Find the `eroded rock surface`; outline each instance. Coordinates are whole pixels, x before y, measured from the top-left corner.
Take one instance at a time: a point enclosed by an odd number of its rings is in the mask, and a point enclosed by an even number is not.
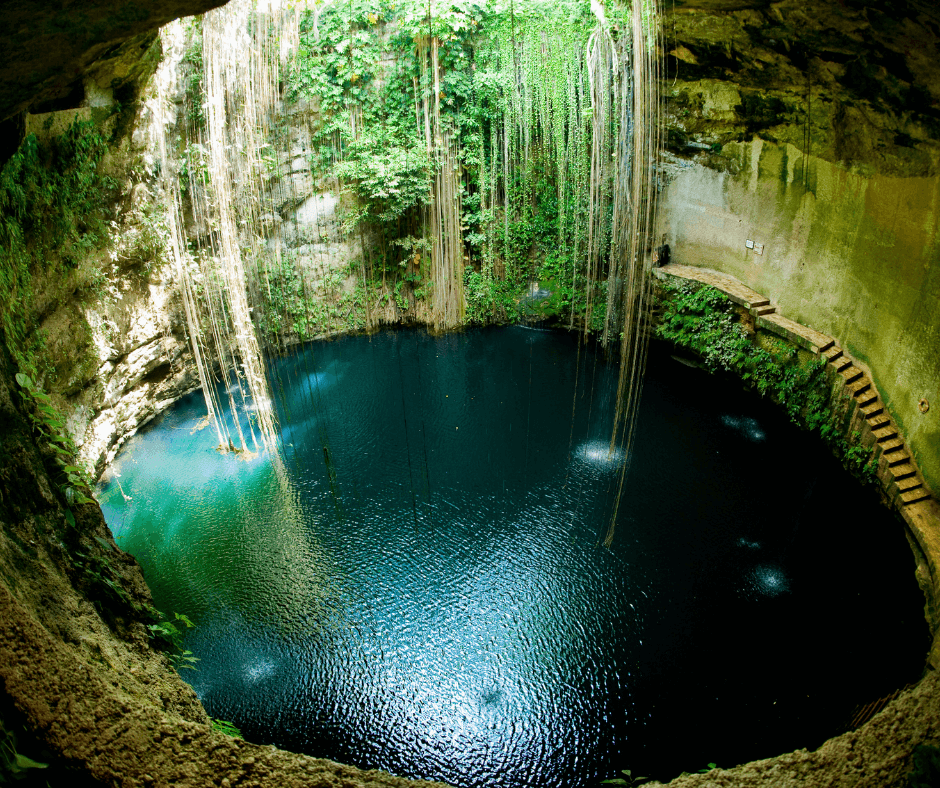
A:
[[[667,120],[667,148],[679,157],[698,159],[720,170],[728,165],[715,155],[728,142],[746,142],[757,136],[770,142],[793,145],[802,152],[868,174],[927,176],[936,174],[940,160],[940,61],[936,56],[940,34],[940,14],[931,3],[807,3],[796,0],[768,3],[689,0],[667,15],[664,38],[667,56],[664,92]]]

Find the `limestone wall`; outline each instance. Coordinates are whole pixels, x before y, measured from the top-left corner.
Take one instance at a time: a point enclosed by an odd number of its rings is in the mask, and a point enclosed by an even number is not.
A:
[[[727,272],[766,296],[792,319],[832,336],[856,358],[867,364],[892,416],[896,419],[930,487],[940,489],[940,308],[940,177],[903,177],[859,172],[800,152],[795,146],[756,140],[723,146],[719,170],[685,161],[661,195],[659,224],[672,250],[672,262]],[[930,405],[923,413],[921,399]]]

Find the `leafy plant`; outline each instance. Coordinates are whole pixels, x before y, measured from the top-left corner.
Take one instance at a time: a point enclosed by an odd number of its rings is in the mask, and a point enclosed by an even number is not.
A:
[[[242,739],[244,738],[240,730],[231,722],[214,718],[209,718],[213,729],[214,730],[237,739]]]
[[[147,625],[151,638],[161,643],[166,651],[168,657],[177,670],[186,669],[196,669],[195,664],[199,659],[193,655],[191,650],[185,649],[185,636],[189,630],[195,628],[195,624],[184,614],[176,612],[174,618]]]
[[[616,778],[606,779],[602,781],[602,784],[629,786],[638,786],[650,781],[651,778],[640,776],[634,777],[631,770],[625,769],[620,771],[626,777],[620,778]]]
[[[204,73],[202,25],[200,17],[194,17],[190,20],[188,33],[190,43],[183,57],[182,62],[188,69],[188,76],[185,83],[185,90],[183,103],[188,117],[193,126],[199,128],[204,127],[206,123],[206,118],[204,106]]]
[[[50,397],[25,373],[19,372],[14,375],[24,401],[32,407],[29,417],[38,436],[45,440],[55,454],[55,462],[58,469],[59,485],[68,505],[93,503],[93,499],[85,493],[90,491],[83,469],[73,464],[77,451],[74,442],[66,430],[61,416],[53,405]],[[75,526],[74,515],[67,509],[66,516],[71,526]]]
[[[27,786],[32,785],[46,784],[42,771],[48,768],[49,764],[36,761],[18,752],[16,736],[12,730],[8,730],[6,726],[0,723],[0,785],[14,784]]]
[[[273,337],[285,334],[294,334],[305,340],[332,331],[354,331],[364,327],[364,302],[367,297],[362,285],[350,292],[343,287],[351,272],[349,267],[331,269],[315,280],[304,276],[298,268],[293,253],[288,253],[275,260],[265,259],[253,270],[258,290],[265,294],[257,306],[257,319],[259,327]]]
[[[122,585],[120,575],[116,572],[107,555],[96,552],[78,550],[74,550],[72,554],[76,567],[80,569],[85,578],[91,585],[89,595],[100,609],[103,602],[111,604],[118,602],[134,606],[132,601]],[[104,547],[106,551],[113,551],[111,545],[104,540],[96,537],[96,541]]]
[[[345,153],[345,160],[336,167],[336,174],[350,183],[366,210],[362,217],[381,224],[397,224],[410,210],[426,203],[430,187],[430,160],[425,147],[416,140],[399,131],[388,131],[381,129],[369,129],[347,146]]]
[[[108,215],[110,200],[116,185],[112,178],[98,173],[98,167],[107,149],[107,141],[92,122],[74,121],[61,136],[40,142],[34,134],[26,136],[17,151],[0,169],[0,328],[3,340],[20,369],[34,375],[44,364],[41,334],[37,330],[37,318],[33,303],[34,278],[39,275],[51,273],[63,276],[75,268],[91,251],[103,245],[108,233]]]

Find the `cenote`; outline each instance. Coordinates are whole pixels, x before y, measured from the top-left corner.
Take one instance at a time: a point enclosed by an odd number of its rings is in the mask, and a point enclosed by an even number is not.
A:
[[[413,329],[313,343],[270,364],[282,441],[282,456],[247,459],[217,452],[213,431],[197,429],[205,408],[200,393],[189,396],[127,443],[103,481],[98,498],[119,544],[138,558],[161,611],[186,613],[197,625],[187,643],[201,662],[186,675],[212,716],[234,722],[248,739],[356,765],[470,786],[592,786],[624,769],[665,779],[715,763],[726,766],[820,743],[846,729],[855,708],[919,678],[927,642],[920,597],[902,527],[814,441],[795,429],[774,406],[728,380],[677,362],[666,348],[653,345],[612,547],[603,547],[621,459],[608,451],[617,369],[567,333],[512,327],[433,336]]]

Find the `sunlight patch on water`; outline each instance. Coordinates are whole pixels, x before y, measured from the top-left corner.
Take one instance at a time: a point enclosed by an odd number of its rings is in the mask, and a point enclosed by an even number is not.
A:
[[[273,661],[262,659],[254,663],[247,664],[244,671],[244,676],[247,682],[253,684],[257,683],[274,675],[276,671],[276,666]]]
[[[757,443],[765,441],[767,436],[756,419],[748,417],[726,414],[721,417],[722,424],[727,427],[737,432],[743,437],[753,442]]]
[[[614,471],[621,465],[625,457],[623,450],[615,447],[611,452],[609,442],[597,440],[581,444],[575,451],[575,458],[580,462],[602,471]]]
[[[783,571],[780,567],[768,564],[763,564],[756,566],[752,574],[752,581],[757,590],[767,596],[777,596],[789,592],[790,588],[788,579]]]

